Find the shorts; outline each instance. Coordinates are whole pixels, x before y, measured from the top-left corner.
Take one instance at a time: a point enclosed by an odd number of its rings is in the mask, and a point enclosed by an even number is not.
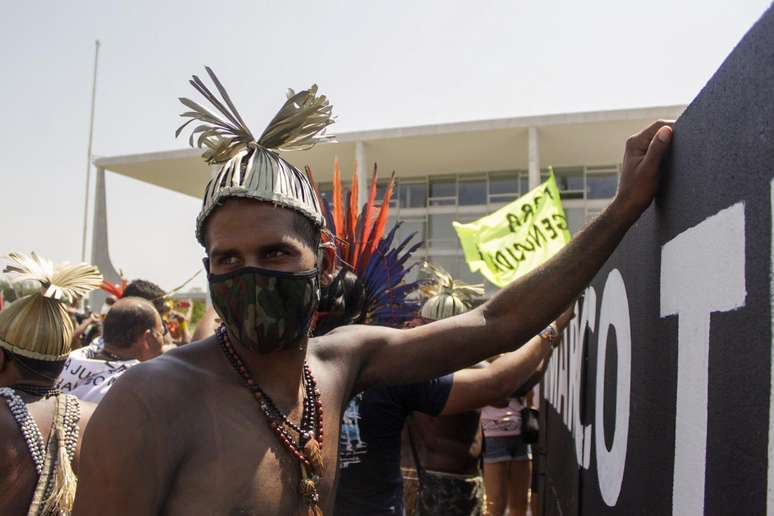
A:
[[[425,470],[422,477],[423,488],[420,492],[417,471],[401,467],[404,477],[404,487],[405,513],[408,516],[442,515],[447,516],[481,516],[485,515],[484,482],[481,474],[467,475],[454,474]]]
[[[530,446],[523,442],[521,435],[509,436],[485,437],[485,444],[483,456],[484,463],[493,463],[524,460],[531,460],[531,454]]]

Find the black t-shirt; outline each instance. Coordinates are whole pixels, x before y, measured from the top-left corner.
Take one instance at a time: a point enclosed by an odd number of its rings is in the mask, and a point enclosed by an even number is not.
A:
[[[401,452],[401,435],[406,417],[414,410],[431,415],[438,415],[446,404],[453,382],[453,375],[447,375],[427,382],[402,386],[375,387],[358,394],[350,403],[343,416],[340,436],[339,455],[340,473],[334,512],[335,516],[390,516],[403,514],[403,500],[402,475],[400,470]]]

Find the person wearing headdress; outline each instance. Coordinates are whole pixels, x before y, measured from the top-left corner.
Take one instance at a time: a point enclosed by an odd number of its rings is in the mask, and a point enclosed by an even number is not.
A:
[[[572,318],[572,306],[555,321],[517,350],[501,355],[492,365],[485,361],[455,373],[453,388],[444,408],[439,414],[415,413],[408,418],[404,435],[404,450],[403,459],[405,484],[406,515],[420,515],[447,514],[451,516],[477,516],[488,514],[484,505],[484,482],[480,465],[483,439],[480,422],[481,408],[508,398],[513,392],[531,389],[541,378],[552,352],[561,343],[561,333]],[[422,288],[424,299],[420,314],[424,323],[450,318],[469,311],[484,292],[483,285],[470,285],[455,279],[441,267],[425,262],[422,270],[423,276],[430,279]]]
[[[69,515],[75,494],[77,481],[76,477],[81,435],[93,411],[93,406],[80,403],[75,397],[62,393],[53,385],[69,353],[74,327],[66,306],[99,286],[103,276],[92,265],[55,265],[50,261],[35,254],[10,253],[5,273],[18,273],[17,279],[37,282],[39,291],[16,300],[0,311],[0,444],[0,514],[11,516],[20,515]]]
[[[204,149],[203,158],[218,170],[206,188],[195,232],[206,253],[205,261],[211,298],[222,324],[214,337],[173,350],[127,371],[98,406],[84,439],[81,489],[76,496],[74,515],[262,513],[276,515],[301,514],[316,516],[333,511],[340,418],[353,394],[378,384],[410,384],[438,377],[517,347],[556,318],[594,276],[630,226],[651,201],[658,182],[660,157],[669,145],[654,136],[660,125],[649,129],[629,143],[621,179],[622,191],[607,210],[543,267],[519,279],[483,305],[458,316],[407,330],[351,324],[310,340],[321,288],[332,283],[335,259],[321,243],[326,224],[310,178],[285,160],[279,152],[305,149],[329,138],[321,134],[332,122],[330,102],[313,87],[290,96],[264,132],[257,139],[248,128],[222,84],[208,68],[217,96],[196,76],[191,83],[213,106],[212,110],[185,98],[187,124],[194,123],[189,142]],[[370,240],[360,243],[359,253],[377,244]],[[668,141],[668,127],[658,133]]]

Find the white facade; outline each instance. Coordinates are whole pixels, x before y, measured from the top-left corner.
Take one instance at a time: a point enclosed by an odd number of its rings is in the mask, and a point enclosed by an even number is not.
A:
[[[404,221],[399,235],[417,232],[426,244],[418,253],[441,265],[454,275],[470,282],[483,282],[481,275],[468,272],[451,221],[469,222],[504,205],[535,186],[546,176],[549,166],[555,172],[571,230],[576,231],[608,205],[616,189],[621,159],[626,138],[658,119],[676,119],[686,106],[666,106],[649,108],[525,117],[365,131],[337,134],[337,143],[321,145],[304,152],[288,153],[283,156],[298,167],[310,165],[324,195],[330,192],[334,157],[340,159],[343,178],[349,183],[355,161],[366,164],[367,174],[360,173],[359,192],[365,192],[375,162],[379,166],[380,197],[391,172],[395,171],[398,183],[392,202],[391,219]],[[98,175],[92,261],[104,271],[113,271],[108,254],[103,181],[98,180],[107,170],[199,198],[212,172],[202,160],[198,148],[96,159]]]

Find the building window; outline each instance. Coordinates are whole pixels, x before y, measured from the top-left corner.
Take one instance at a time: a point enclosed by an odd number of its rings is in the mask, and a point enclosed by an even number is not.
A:
[[[584,167],[573,167],[571,168],[556,168],[554,172],[559,192],[562,199],[584,199],[585,190]]]
[[[427,206],[427,182],[405,182],[401,181],[398,185],[398,190],[399,204],[401,208],[423,208]]]
[[[430,186],[429,205],[434,206],[455,205],[457,201],[457,186],[456,177],[449,178],[430,178]]]
[[[453,221],[458,218],[455,213],[446,213],[442,214],[432,214],[428,215],[428,247],[448,249],[455,249],[459,247],[457,236],[452,224]]]
[[[396,232],[395,238],[393,242],[396,246],[411,235],[415,235],[411,243],[415,243],[420,241],[424,242],[426,241],[427,233],[426,229],[427,225],[425,216],[419,217],[401,217],[402,224]]]
[[[586,178],[587,182],[587,199],[606,199],[614,197],[617,189],[618,179],[618,173],[616,169],[602,169],[600,170],[588,169]]]
[[[514,171],[512,172],[498,172],[489,174],[489,194],[488,199],[490,204],[503,203],[512,201],[519,197],[520,193],[520,178],[518,173]]]
[[[478,205],[483,205],[487,204],[487,182],[486,177],[469,179],[462,179],[461,176],[458,186],[458,204],[463,206]]]
[[[524,195],[530,191],[528,173],[526,172],[519,172],[519,187],[520,195]],[[541,181],[545,180],[541,175]]]

